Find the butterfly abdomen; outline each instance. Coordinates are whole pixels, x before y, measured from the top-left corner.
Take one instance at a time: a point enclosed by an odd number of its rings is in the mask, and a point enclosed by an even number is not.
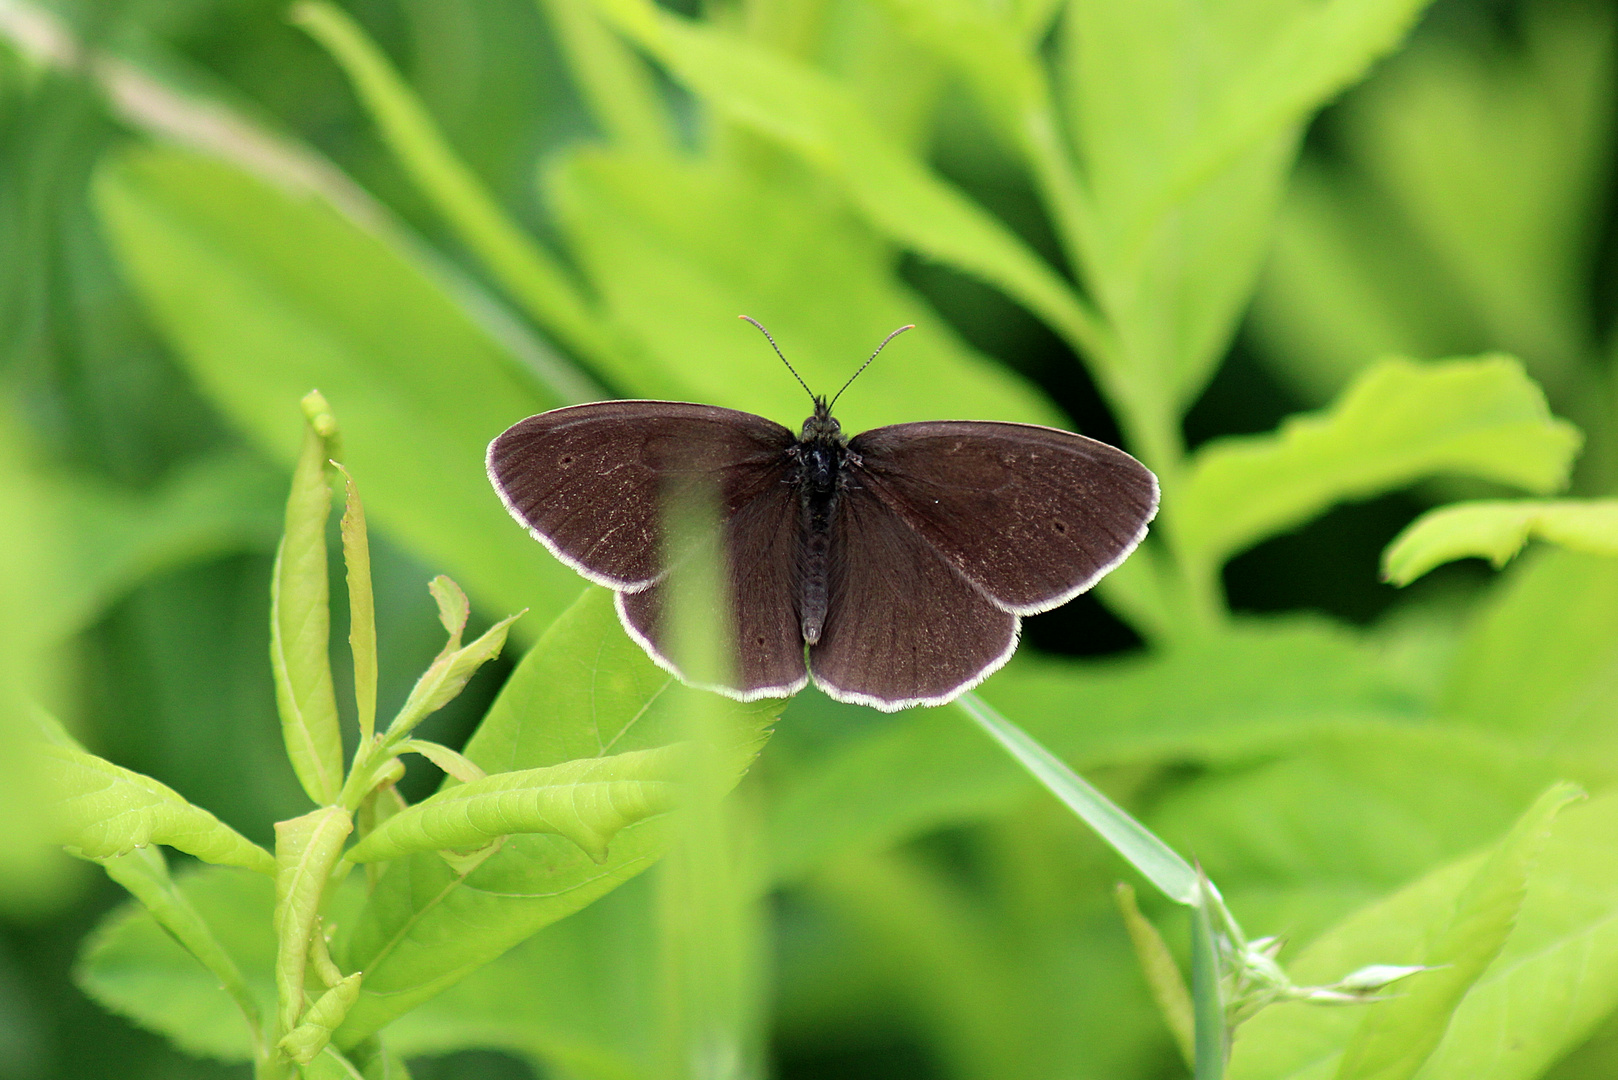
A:
[[[801,597],[801,627],[804,640],[811,646],[819,641],[829,605],[830,558],[833,524],[839,498],[844,449],[839,439],[820,437],[800,444],[797,480],[803,515]]]

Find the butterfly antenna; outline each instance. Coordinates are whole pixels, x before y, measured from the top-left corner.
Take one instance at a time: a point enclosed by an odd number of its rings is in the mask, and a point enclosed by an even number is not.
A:
[[[914,324],[906,324],[896,329],[886,336],[867,360],[847,381],[832,399],[828,406],[828,410],[848,387],[876,358],[887,344],[900,334],[914,328]]]
[[[749,322],[762,332],[778,356],[811,398],[818,403],[818,400],[799,374],[784,355],[768,330],[758,321],[746,315],[739,315],[739,319]]]

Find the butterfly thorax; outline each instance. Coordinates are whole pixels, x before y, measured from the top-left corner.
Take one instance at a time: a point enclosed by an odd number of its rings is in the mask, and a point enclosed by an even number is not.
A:
[[[792,451],[797,463],[796,479],[801,500],[802,520],[800,615],[803,637],[809,645],[818,642],[828,608],[831,535],[842,481],[847,442],[824,400],[816,399],[815,414],[805,421],[800,439]]]

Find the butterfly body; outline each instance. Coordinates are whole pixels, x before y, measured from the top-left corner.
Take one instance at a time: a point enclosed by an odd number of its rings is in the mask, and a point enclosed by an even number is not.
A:
[[[818,644],[828,609],[832,532],[842,489],[848,482],[844,467],[849,445],[824,398],[815,398],[815,413],[805,421],[798,442],[786,452],[795,462],[785,481],[799,490],[803,521],[803,543],[801,561],[801,632],[806,644]]]
[[[892,425],[845,437],[822,399],[799,433],[753,414],[699,404],[661,401],[607,401],[555,410],[519,422],[490,443],[489,478],[514,517],[561,560],[591,580],[615,589],[623,626],[658,663],[677,675],[663,625],[666,573],[661,518],[664,503],[701,487],[718,496],[719,542],[730,592],[735,676],[721,691],[742,700],[791,695],[812,679],[831,697],[887,710],[946,702],[1000,668],[1016,648],[1021,617],[1065,603],[1119,564],[1142,539],[1158,505],[1156,477],[1122,450],[1069,432],[1034,425],[979,421],[939,421]]]

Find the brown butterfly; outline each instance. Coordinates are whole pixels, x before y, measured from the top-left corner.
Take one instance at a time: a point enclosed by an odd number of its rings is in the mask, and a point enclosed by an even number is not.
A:
[[[720,407],[669,401],[604,400],[527,417],[491,442],[486,463],[491,481],[510,512],[563,563],[616,592],[617,610],[627,631],[661,666],[678,675],[662,639],[665,570],[661,557],[660,506],[672,487],[703,481],[717,491],[735,634],[734,684],[714,688],[741,700],[792,695],[812,680],[831,697],[888,711],[948,702],[1002,667],[1016,649],[1021,616],[1049,610],[1084,592],[1124,560],[1143,538],[1159,504],[1156,477],[1133,457],[1107,444],[1062,430],[1028,424],[976,421],[938,421],[884,426],[847,438],[831,413],[832,401],[811,394],[815,409],[798,434],[764,417]]]

